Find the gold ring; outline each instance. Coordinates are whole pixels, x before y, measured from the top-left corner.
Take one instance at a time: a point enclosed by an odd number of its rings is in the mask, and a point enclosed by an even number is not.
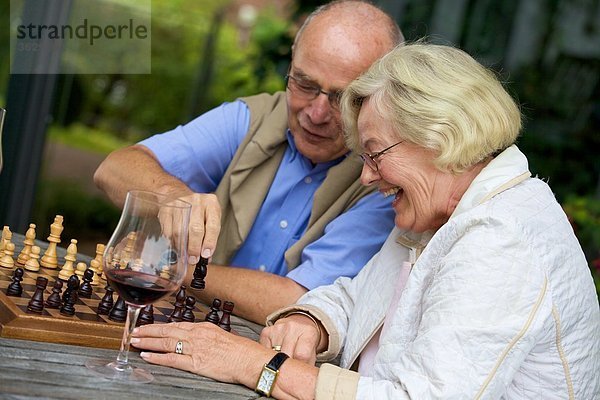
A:
[[[280,352],[281,350],[281,345],[274,345],[272,348],[272,350],[277,351],[275,352]]]
[[[177,354],[183,354],[183,343],[182,341],[178,341],[176,345],[175,352]]]

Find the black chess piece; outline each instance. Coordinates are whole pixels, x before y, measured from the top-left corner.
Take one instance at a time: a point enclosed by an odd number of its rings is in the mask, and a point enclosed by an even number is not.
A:
[[[154,322],[154,311],[153,306],[154,305],[150,304],[146,306],[140,311],[140,312],[137,323],[136,324],[137,326],[144,325],[153,324]]]
[[[67,302],[69,297],[73,291],[77,292],[79,288],[80,282],[78,276],[74,273],[68,280],[67,282],[67,286],[63,294],[62,299],[62,304],[68,303]]]
[[[200,261],[196,265],[193,276],[193,280],[191,282],[190,287],[201,290],[205,288],[205,278],[207,274],[207,270],[208,260],[207,258],[200,257]]]
[[[186,293],[186,286],[182,285],[177,293],[175,297],[174,310],[169,316],[167,320],[169,322],[182,322],[183,310],[185,305]]]
[[[195,320],[195,316],[193,312],[194,307],[196,302],[196,299],[192,296],[187,296],[186,300],[185,301],[185,309],[184,309],[182,317],[183,321],[188,322],[194,322]]]
[[[108,315],[109,319],[116,322],[125,322],[127,315],[127,306],[124,300],[119,295],[117,300]]]
[[[36,280],[36,289],[30,300],[28,304],[27,311],[39,314],[43,313],[42,312],[44,307],[44,303],[43,294],[46,288],[48,283],[48,279],[39,275]]]
[[[75,289],[75,284],[73,284],[69,294],[65,301],[60,309],[60,313],[63,315],[72,316],[75,314],[75,309],[74,305],[78,299],[78,293],[76,287]],[[73,280],[69,279],[67,286],[67,290],[69,290],[69,283],[76,283],[77,287],[79,284],[79,280]]]
[[[219,321],[220,321],[219,312],[221,305],[221,300],[217,298],[215,298],[212,303],[210,310],[207,314],[204,320],[218,325]]]
[[[61,305],[62,304],[60,295],[62,290],[63,283],[61,280],[57,279],[54,284],[52,291],[52,292],[45,302],[45,307],[50,308],[58,309]]]
[[[108,315],[114,304],[113,297],[114,290],[110,285],[106,285],[105,289],[106,291],[99,304],[97,309],[97,313],[100,315]]]
[[[93,289],[91,283],[93,279],[94,274],[93,270],[89,268],[85,270],[83,277],[83,282],[80,287],[78,293],[80,297],[91,298],[93,291]]]
[[[23,289],[21,283],[23,276],[24,272],[22,268],[19,267],[15,269],[13,274],[12,281],[7,288],[6,294],[9,296],[20,297],[22,293]]]
[[[229,301],[225,301],[223,304],[223,313],[221,318],[218,324],[218,326],[225,330],[229,332],[231,331],[230,318],[232,312],[234,307],[234,303]]]

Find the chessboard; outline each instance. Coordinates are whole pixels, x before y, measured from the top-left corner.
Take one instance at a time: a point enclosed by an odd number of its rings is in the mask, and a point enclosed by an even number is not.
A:
[[[54,283],[58,278],[60,268],[54,269],[41,268],[36,272],[24,270],[23,279],[21,283],[23,290],[20,297],[6,295],[7,289],[11,282],[16,267],[11,269],[0,267],[0,337],[12,338],[102,348],[118,349],[124,332],[124,323],[115,322],[106,315],[100,315],[97,311],[100,302],[105,293],[106,282],[93,286],[93,292],[90,298],[79,296],[75,304],[75,314],[71,316],[62,315],[58,309],[44,307],[42,314],[32,313],[26,309],[36,288],[36,280],[40,275],[48,279],[48,284],[44,292],[44,299],[51,295]],[[175,297],[172,295],[154,303],[154,324],[166,323],[174,309]],[[259,331],[250,323],[231,315],[232,332],[256,339]],[[196,302],[193,312],[196,322],[204,321],[211,308],[206,305]],[[57,248],[58,264],[64,263],[65,248]],[[13,240],[16,246],[15,257],[20,249],[18,244],[24,236],[14,233]],[[90,261],[91,257],[77,254],[77,261]],[[185,293],[194,297],[194,289],[188,288]],[[36,244],[42,246],[46,243],[36,240]],[[114,297],[115,303],[118,297],[115,292]]]

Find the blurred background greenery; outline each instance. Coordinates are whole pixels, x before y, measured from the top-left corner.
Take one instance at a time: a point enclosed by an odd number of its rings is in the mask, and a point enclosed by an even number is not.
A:
[[[289,62],[291,41],[301,18],[324,1],[284,0],[152,0],[152,73],[148,75],[60,75],[54,87],[43,158],[30,219],[38,225],[38,237],[43,238],[55,214],[65,216],[65,237],[78,237],[83,251],[92,254],[96,242],[106,242],[116,223],[118,212],[91,183],[91,174],[102,158],[112,150],[138,141],[152,134],[168,130],[225,101],[262,91],[271,92],[284,89],[283,79]],[[518,143],[528,156],[534,174],[548,181],[569,216],[598,283],[600,260],[600,0],[381,0],[375,2],[396,18],[409,41],[427,36],[434,42],[456,44],[496,71],[522,107],[525,121],[523,133]],[[0,34],[0,105],[5,106],[10,67],[10,29],[1,29]],[[10,13],[8,2],[2,2],[0,12],[5,21]]]

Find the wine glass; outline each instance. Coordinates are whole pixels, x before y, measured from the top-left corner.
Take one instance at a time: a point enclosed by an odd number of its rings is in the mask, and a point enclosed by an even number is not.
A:
[[[154,377],[145,370],[131,366],[128,361],[131,333],[135,327],[141,309],[172,293],[179,288],[186,274],[188,229],[191,209],[191,205],[181,200],[175,200],[159,194],[145,191],[129,191],[127,195],[122,213],[116,229],[105,248],[104,257],[104,273],[110,285],[121,297],[127,303],[128,309],[120,351],[115,361],[105,360],[89,360],[85,366],[106,378],[122,381],[145,383],[152,381]]]

